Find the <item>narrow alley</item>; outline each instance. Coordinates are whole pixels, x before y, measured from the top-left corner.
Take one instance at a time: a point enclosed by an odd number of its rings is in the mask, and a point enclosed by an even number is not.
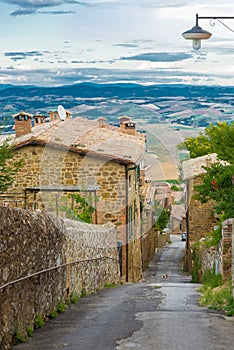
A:
[[[48,321],[44,327],[36,331],[31,339],[26,343],[15,346],[13,350],[60,350],[64,349],[73,350],[127,350],[131,349],[152,350],[212,350],[234,350],[234,322],[225,320],[221,313],[215,312],[199,306],[197,302],[197,285],[190,283],[191,278],[182,272],[181,268],[185,245],[178,236],[171,236],[172,243],[166,246],[161,252],[156,254],[148,269],[144,274],[142,281],[135,284],[127,284],[110,289],[106,289],[88,297],[83,298],[64,313],[55,319]]]

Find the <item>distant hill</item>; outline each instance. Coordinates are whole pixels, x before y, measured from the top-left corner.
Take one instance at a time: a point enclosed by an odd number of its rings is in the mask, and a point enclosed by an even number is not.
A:
[[[153,85],[147,86],[136,84],[97,84],[86,82],[81,84],[53,87],[23,86],[0,85],[0,117],[10,117],[21,110],[34,114],[39,113],[48,113],[48,111],[57,109],[57,105],[61,104],[72,112],[74,117],[78,116],[82,116],[94,119],[104,115],[112,124],[118,123],[118,117],[122,115],[127,115],[133,118],[140,123],[145,123],[149,124],[158,123],[175,123],[181,125],[187,125],[195,127],[203,127],[207,125],[211,122],[224,121],[234,121],[234,87],[212,86],[172,85]]]

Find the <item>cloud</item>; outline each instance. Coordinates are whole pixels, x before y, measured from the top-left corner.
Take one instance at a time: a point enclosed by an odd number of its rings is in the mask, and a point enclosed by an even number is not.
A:
[[[179,1],[181,2],[175,1],[177,2],[172,2],[171,0],[167,1],[161,1],[149,0],[147,1],[140,1],[140,2],[143,7],[158,8],[163,8],[167,7],[167,8],[171,7],[172,8],[176,7],[181,7],[185,6],[186,2],[184,1]]]
[[[61,4],[66,2],[67,1],[59,0],[3,0],[1,1],[10,4],[19,6],[20,8],[33,9],[41,8],[46,7],[56,6],[61,5]]]
[[[75,13],[72,11],[55,11],[49,12],[45,11],[41,12],[39,11],[40,9],[53,7],[65,5],[74,5],[90,7],[125,6],[137,5],[143,7],[155,8],[156,9],[167,7],[180,7],[184,5],[182,2],[176,4],[170,0],[159,1],[151,0],[101,0],[86,0],[82,1],[74,0],[0,0],[0,2],[4,2],[13,5],[18,6],[18,8],[10,13],[11,16],[18,16],[34,14],[54,14],[54,15]]]
[[[37,9],[18,9],[14,11],[9,14],[14,17],[19,16],[30,15],[35,14],[52,15],[64,15],[77,13],[73,10],[69,10],[65,11],[61,10],[53,11],[37,11]]]
[[[18,6],[19,8],[10,13],[11,16],[18,16],[36,14],[54,14],[52,15],[69,14],[76,12],[71,10],[65,11],[39,11],[40,9],[54,7],[64,5],[73,4],[83,6],[89,6],[93,5],[88,2],[84,2],[73,0],[0,0],[2,2],[8,3],[9,4]]]
[[[197,85],[211,85],[219,83],[218,85],[229,85],[233,86],[233,77],[227,72],[222,74],[211,72],[197,72],[196,77],[194,77],[194,72],[179,70],[181,69],[153,69],[145,71],[143,70],[126,70],[87,68],[76,68],[44,69],[27,70],[11,67],[8,69],[0,69],[0,83],[19,84],[17,85],[28,84],[43,86],[58,86],[78,83],[79,82],[113,83],[120,82],[146,84],[159,84],[186,83],[191,84],[192,82]]]
[[[49,53],[49,51],[28,51],[22,52],[18,51],[20,52],[5,52],[3,56],[10,57],[11,60],[16,61],[26,59],[29,57],[36,57],[43,56],[45,54]]]
[[[118,44],[114,44],[111,46],[119,47],[134,48],[140,47],[136,44],[130,43],[116,43]]]
[[[30,15],[35,14],[36,12],[36,10],[34,9],[18,9],[16,10],[12,12],[11,11],[11,16],[16,17],[14,16]]]
[[[42,14],[57,15],[72,14],[76,13],[76,12],[72,10],[67,10],[69,11],[37,11],[38,14]]]
[[[73,60],[69,63],[74,64],[95,64],[106,63],[110,63],[110,64],[114,62],[114,60]]]
[[[160,62],[172,62],[185,60],[193,57],[193,55],[188,53],[173,53],[165,52],[161,52],[159,53],[145,53],[127,57],[121,57],[121,60],[128,60],[141,61]]]

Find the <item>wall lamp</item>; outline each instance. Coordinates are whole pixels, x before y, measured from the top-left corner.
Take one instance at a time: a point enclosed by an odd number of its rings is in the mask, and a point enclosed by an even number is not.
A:
[[[223,25],[228,29],[233,32],[234,32],[231,28],[221,21],[220,19],[234,19],[234,17],[223,17],[211,16],[207,17],[199,16],[196,13],[196,25],[189,30],[182,33],[182,35],[185,39],[192,40],[193,42],[193,48],[198,51],[201,47],[201,40],[209,39],[212,35],[211,33],[207,31],[202,29],[198,24],[198,20],[201,19],[210,19],[210,25],[213,26],[216,24],[211,20],[216,20]]]

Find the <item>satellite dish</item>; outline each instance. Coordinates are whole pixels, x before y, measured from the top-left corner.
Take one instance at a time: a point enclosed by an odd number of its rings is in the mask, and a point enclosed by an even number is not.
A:
[[[61,105],[59,105],[58,108],[58,113],[59,117],[63,122],[66,118],[66,112],[63,106]]]

